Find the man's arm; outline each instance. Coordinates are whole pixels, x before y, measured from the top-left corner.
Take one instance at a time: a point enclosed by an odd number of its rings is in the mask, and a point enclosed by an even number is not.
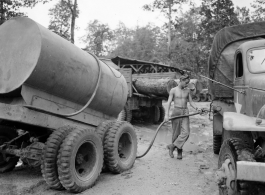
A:
[[[189,102],[191,106],[192,107],[196,110],[198,110],[198,109],[194,103],[191,96],[190,91],[189,89]]]
[[[166,108],[165,115],[165,121],[168,121],[169,119],[169,112],[172,100],[173,100],[174,94],[174,90],[173,89],[175,88],[171,89],[169,94],[168,101]]]

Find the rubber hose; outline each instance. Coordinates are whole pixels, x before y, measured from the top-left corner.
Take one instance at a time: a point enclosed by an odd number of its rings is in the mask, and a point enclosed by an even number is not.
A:
[[[154,142],[159,131],[163,125],[167,122],[169,122],[167,121],[163,121],[158,127],[156,130],[155,134],[152,140],[149,145],[149,146],[145,152],[141,155],[140,156],[136,156],[137,159],[140,158],[144,157],[149,151],[151,148]],[[186,115],[182,115],[169,118],[169,121],[171,120],[179,118],[182,118],[195,115],[199,114],[201,113],[198,112],[194,113]]]
[[[86,104],[79,110],[73,113],[67,114],[60,114],[49,111],[35,106],[28,105],[24,105],[24,107],[37,110],[49,113],[52,113],[54,115],[64,117],[71,117],[76,115],[80,113],[86,109],[90,104],[94,98],[98,89],[100,81],[101,81],[102,69],[100,65],[100,62],[95,55],[89,52],[96,60],[99,68],[99,71],[98,78],[96,86],[92,95]]]

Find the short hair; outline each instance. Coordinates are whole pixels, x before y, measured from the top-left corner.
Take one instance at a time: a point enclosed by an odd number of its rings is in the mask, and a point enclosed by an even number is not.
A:
[[[180,76],[180,81],[189,80],[190,80],[190,78],[188,74],[184,74]]]

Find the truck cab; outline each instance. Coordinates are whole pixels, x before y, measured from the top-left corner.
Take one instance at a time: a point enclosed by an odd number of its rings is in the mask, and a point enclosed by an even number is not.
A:
[[[223,29],[216,34],[212,47],[208,65],[209,71],[209,77],[213,80],[209,82],[209,90],[213,99],[211,108],[214,112],[213,121],[213,149],[214,153],[219,155],[218,158],[217,182],[219,187],[219,193],[232,195],[239,194],[258,194],[265,191],[263,183],[265,182],[265,83],[265,22],[260,22],[228,27]]]

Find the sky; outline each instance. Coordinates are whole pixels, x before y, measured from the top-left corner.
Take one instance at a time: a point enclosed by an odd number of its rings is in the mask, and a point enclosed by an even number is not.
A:
[[[143,26],[149,23],[152,23],[158,26],[163,25],[166,20],[163,14],[158,11],[154,12],[144,11],[142,7],[143,5],[152,3],[155,0],[78,0],[79,10],[80,8],[80,14],[76,21],[76,24],[79,29],[76,32],[76,45],[82,48],[83,44],[78,38],[85,34],[85,29],[90,21],[96,19],[103,23],[107,24],[113,29],[118,26],[119,22],[123,22],[127,27],[132,28],[136,26]],[[50,3],[44,4],[39,4],[31,9],[29,8],[21,10],[27,13],[28,17],[34,20],[45,27],[48,27],[50,18],[48,14],[49,12],[48,10],[56,4],[59,0],[54,0]],[[232,0],[235,5],[241,7],[245,6],[250,8],[250,3],[254,0]],[[194,0],[198,6],[200,4],[200,0]]]

